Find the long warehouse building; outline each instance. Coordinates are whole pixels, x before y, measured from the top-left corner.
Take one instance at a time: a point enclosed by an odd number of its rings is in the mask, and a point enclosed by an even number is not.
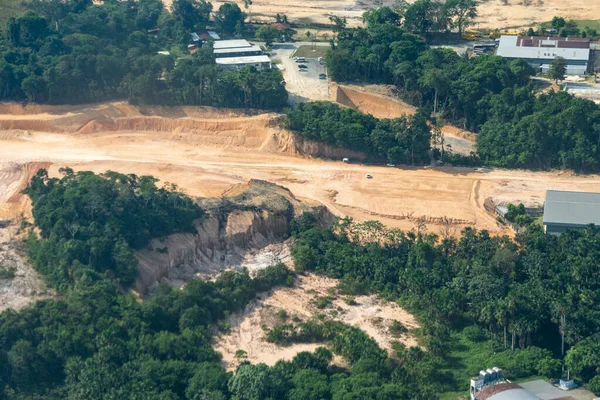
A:
[[[539,72],[546,73],[550,68],[551,62],[558,57],[564,58],[566,62],[566,75],[583,75],[587,72],[590,55],[590,38],[558,37],[545,37],[537,36],[531,37],[502,35],[499,44],[496,55],[509,59],[522,59],[535,68]]]
[[[264,53],[260,47],[252,44],[245,40],[242,39],[238,40],[221,40],[213,42],[214,54],[216,59],[216,63],[223,69],[238,69],[248,66],[252,66],[258,69],[270,69],[272,66],[270,58]]]

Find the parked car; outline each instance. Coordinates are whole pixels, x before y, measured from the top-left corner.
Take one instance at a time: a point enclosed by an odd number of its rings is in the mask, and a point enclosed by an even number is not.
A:
[[[303,64],[301,64],[297,66],[299,67],[297,68],[304,69],[308,69],[307,65]]]
[[[299,63],[306,62],[306,59],[303,57],[297,57],[294,59],[296,63]]]
[[[327,79],[327,75],[325,74],[321,74],[318,76],[320,77],[318,78],[323,80]]]
[[[395,165],[391,163],[388,163],[387,166],[390,167],[395,167]]]

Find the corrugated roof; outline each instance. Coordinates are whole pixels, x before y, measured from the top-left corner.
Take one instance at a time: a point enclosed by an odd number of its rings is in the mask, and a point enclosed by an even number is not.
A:
[[[549,190],[546,193],[546,197],[543,220],[544,224],[550,223],[555,224],[578,225],[584,226],[593,223],[600,226],[600,193],[591,193]]]
[[[269,56],[265,55],[258,55],[256,56],[230,57],[218,58],[215,60],[217,64],[225,65],[246,64],[261,63],[270,62]]]
[[[240,53],[252,51],[262,52],[262,50],[259,46],[255,45],[249,47],[233,48],[226,48],[214,49],[214,54],[221,54],[236,53]]]
[[[243,39],[238,39],[240,40],[218,40],[213,43],[213,48],[216,49],[227,49],[240,48],[251,47],[252,45],[247,41]]]
[[[480,391],[477,395],[477,400],[540,400],[538,397],[530,393],[518,385],[511,383],[503,383],[497,385],[489,386]]]

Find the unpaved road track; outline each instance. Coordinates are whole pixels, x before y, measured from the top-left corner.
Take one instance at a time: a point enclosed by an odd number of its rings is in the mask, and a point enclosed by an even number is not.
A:
[[[487,196],[499,201],[542,203],[547,189],[579,190],[600,192],[600,179],[597,175],[577,176],[567,173],[537,173],[525,171],[477,170],[465,168],[393,168],[352,164],[306,157],[293,153],[282,137],[290,134],[270,124],[271,115],[240,117],[224,111],[219,112],[188,108],[166,109],[140,109],[120,103],[112,103],[100,106],[19,115],[0,112],[0,125],[11,129],[0,130],[0,158],[4,166],[44,162],[55,176],[61,166],[69,166],[77,170],[91,170],[97,172],[112,170],[140,175],[151,174],[162,180],[178,184],[181,189],[192,196],[219,196],[232,185],[254,178],[270,181],[289,188],[296,196],[326,205],[335,215],[352,217],[359,221],[376,219],[387,225],[404,229],[413,229],[417,218],[423,218],[428,224],[429,232],[438,233],[443,224],[450,223],[457,233],[465,226],[473,226],[499,233],[505,232],[482,207]],[[21,185],[10,181],[18,174],[0,174],[7,182],[0,183],[0,199],[9,199]],[[18,129],[23,120],[30,130]],[[374,179],[366,179],[366,174],[371,174]]]

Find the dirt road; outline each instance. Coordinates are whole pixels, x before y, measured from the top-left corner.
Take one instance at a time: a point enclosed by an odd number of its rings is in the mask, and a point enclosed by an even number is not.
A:
[[[328,80],[323,80],[319,79],[319,74],[326,72],[325,67],[319,64],[316,58],[307,58],[303,64],[307,66],[307,70],[300,72],[297,64],[291,57],[298,46],[289,44],[274,44],[272,53],[275,59],[280,61],[278,65],[282,71],[286,82],[286,88],[289,93],[289,103],[292,104],[314,100],[327,100],[329,96]]]
[[[465,226],[473,226],[500,233],[504,231],[482,207],[487,196],[501,202],[542,203],[546,189],[600,191],[600,176],[576,176],[566,173],[537,173],[525,171],[477,170],[462,168],[394,168],[351,164],[304,157],[291,151],[290,134],[271,125],[271,114],[247,117],[228,112],[186,108],[136,108],[119,102],[100,106],[18,115],[0,112],[0,152],[0,159],[7,163],[47,162],[54,174],[65,164],[77,170],[105,171],[110,169],[129,173],[154,175],[164,181],[174,182],[191,196],[219,196],[232,185],[254,178],[267,180],[289,188],[296,196],[326,205],[335,215],[352,217],[359,221],[376,219],[390,226],[406,229],[414,229],[416,218],[422,218],[428,223],[430,232],[438,233],[441,224],[450,223],[458,232]],[[14,185],[4,185],[0,186],[6,193],[0,193],[0,199],[10,198]],[[366,174],[371,174],[374,179],[366,179]]]

